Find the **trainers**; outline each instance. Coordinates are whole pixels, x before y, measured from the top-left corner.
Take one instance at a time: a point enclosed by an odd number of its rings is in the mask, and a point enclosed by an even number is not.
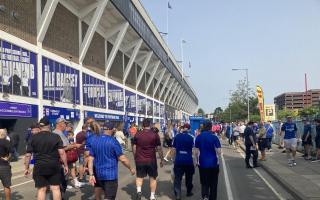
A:
[[[165,156],[164,159],[166,162],[170,162],[169,161]]]
[[[193,196],[194,194],[191,192],[189,192],[189,194],[188,192],[186,196],[189,197]]]
[[[136,194],[136,200],[141,200],[142,194],[143,193],[139,192]]]
[[[69,190],[73,188],[73,186],[69,185],[68,184],[66,189]]]
[[[152,199],[150,196],[150,200],[157,200],[157,197],[155,195]]]
[[[293,166],[296,166],[297,164],[294,159],[292,162]]]

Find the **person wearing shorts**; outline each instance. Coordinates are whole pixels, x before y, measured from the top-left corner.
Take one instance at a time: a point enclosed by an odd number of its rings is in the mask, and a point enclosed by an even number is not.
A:
[[[284,143],[287,155],[288,161],[288,163],[290,167],[295,166],[297,165],[296,160],[295,162],[297,143],[297,137],[296,139],[297,128],[296,124],[292,121],[292,117],[290,116],[287,117],[287,122],[284,123],[281,128],[282,134],[284,134]]]
[[[63,148],[62,141],[58,135],[51,133],[50,128],[50,123],[48,118],[42,118],[39,123],[41,131],[37,134],[32,136],[30,143],[28,145],[25,157],[25,176],[30,175],[29,166],[32,153],[36,162],[35,163],[33,173],[33,177],[35,184],[35,186],[38,190],[37,195],[37,199],[40,200],[45,199],[47,187],[50,186],[53,196],[53,200],[61,200],[60,184],[61,176],[61,168],[60,159],[63,163],[64,169],[64,173],[67,174],[68,172],[68,167],[67,160],[65,152]]]
[[[130,162],[122,152],[122,148],[120,144],[113,136],[113,131],[114,127],[111,122],[106,122],[103,127],[104,133],[102,134],[96,134],[91,137],[90,141],[91,145],[89,151],[90,151],[89,162],[89,174],[90,176],[89,181],[91,185],[95,186],[95,188],[101,188],[104,192],[104,200],[115,200],[116,198],[118,186],[118,160],[128,169],[133,176],[135,174],[135,170],[130,166]],[[102,198],[96,195],[96,199],[100,199]]]
[[[155,194],[157,183],[156,179],[158,175],[157,167],[156,150],[159,154],[160,160],[160,167],[163,167],[163,155],[160,138],[158,134],[151,129],[151,121],[148,119],[144,119],[143,124],[143,130],[136,134],[134,139],[133,152],[135,160],[136,166],[137,175],[136,182],[137,190],[136,199],[141,200],[142,195],[141,190],[143,183],[143,179],[148,175],[150,179],[150,189],[151,191],[150,200],[156,200]]]
[[[10,154],[13,152],[11,144],[6,138],[7,138],[7,130],[5,129],[0,129],[0,180],[2,183],[4,188],[5,196],[5,200],[9,200],[11,197],[11,190],[10,188],[12,183],[11,182],[12,175],[10,163],[9,162]]]

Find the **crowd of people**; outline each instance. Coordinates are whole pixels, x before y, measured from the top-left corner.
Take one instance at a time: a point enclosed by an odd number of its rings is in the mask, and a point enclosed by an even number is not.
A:
[[[199,171],[201,190],[201,199],[206,200],[217,199],[217,190],[219,171],[219,155],[221,151],[220,140],[228,140],[230,147],[237,148],[244,142],[246,152],[245,163],[247,168],[253,168],[258,167],[258,151],[260,151],[260,161],[266,161],[266,151],[272,151],[272,139],[276,133],[282,136],[281,143],[283,142],[288,161],[288,165],[292,167],[297,165],[295,157],[298,143],[300,139],[305,149],[305,159],[310,160],[313,141],[310,121],[304,120],[303,134],[298,137],[297,126],[289,115],[286,122],[280,125],[277,131],[270,122],[262,123],[247,122],[246,126],[243,122],[235,123],[213,123],[208,120],[203,123],[200,128],[193,133],[189,124],[169,124],[163,130],[163,145],[161,142],[159,130],[148,118],[142,122],[142,129],[138,130],[133,122],[127,130],[127,138],[122,126],[117,127],[111,122],[107,122],[101,125],[91,117],[86,120],[80,132],[75,134],[71,123],[62,118],[58,118],[53,128],[48,118],[44,117],[37,123],[31,125],[24,162],[25,168],[25,177],[32,174],[37,192],[37,200],[45,200],[50,193],[54,200],[64,199],[66,190],[73,187],[80,188],[87,184],[94,186],[94,195],[96,200],[105,199],[112,200],[116,199],[118,188],[118,161],[124,165],[132,176],[136,176],[136,189],[135,200],[142,200],[142,187],[146,176],[150,181],[150,200],[156,200],[156,194],[158,171],[158,162],[162,168],[165,162],[173,161],[173,189],[176,199],[180,200],[183,196],[181,191],[182,179],[185,175],[186,194],[187,198],[193,196],[193,176],[197,167]],[[10,158],[15,152],[6,129],[0,129],[0,179],[4,187],[6,200],[10,200],[11,175]],[[315,120],[317,134],[314,138],[317,149],[316,159],[320,159],[320,120]],[[133,162],[128,159],[125,151],[133,153]],[[168,147],[167,154],[163,153],[162,146]],[[253,157],[252,166],[250,163],[251,155]],[[161,161],[157,161],[156,153]],[[31,172],[30,165],[34,165]]]

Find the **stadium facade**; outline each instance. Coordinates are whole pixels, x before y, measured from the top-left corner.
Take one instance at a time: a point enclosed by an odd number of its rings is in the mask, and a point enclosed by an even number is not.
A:
[[[187,80],[183,78],[182,72],[175,59],[141,4],[138,0],[0,0],[0,110],[1,126],[7,127],[9,131],[19,133],[21,139],[19,143],[23,144],[23,136],[30,123],[44,116],[48,116],[53,123],[57,117],[62,117],[73,122],[77,130],[81,129],[82,121],[89,116],[93,116],[98,120],[103,121],[108,120],[118,122],[141,121],[145,118],[151,118],[156,122],[162,123],[166,120],[187,120],[190,115],[196,111],[198,103],[197,97]]]

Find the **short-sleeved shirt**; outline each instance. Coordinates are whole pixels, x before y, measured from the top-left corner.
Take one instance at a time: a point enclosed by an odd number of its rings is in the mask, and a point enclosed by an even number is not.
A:
[[[53,133],[58,135],[61,139],[63,144],[63,147],[65,147],[69,145],[70,144],[68,139],[63,132],[62,132],[55,130],[54,129]]]
[[[86,142],[86,137],[87,135],[85,131],[80,131],[76,136],[76,143],[78,144],[85,144]],[[85,149],[84,145],[82,146],[81,147],[77,149],[79,155],[83,155],[85,150]]]
[[[253,137],[253,141],[256,141],[256,134],[254,132],[252,127],[246,127],[244,134],[245,140],[245,145],[248,146],[256,145],[254,143],[253,145],[250,139],[250,135],[251,136]]]
[[[305,135],[309,133],[311,134],[312,129],[311,124],[308,124],[304,125],[304,135]]]
[[[156,158],[156,148],[157,146],[161,146],[161,143],[159,135],[150,129],[143,129],[143,130],[139,132],[135,135],[133,143],[136,147],[135,160],[136,164],[152,164],[157,163]]]
[[[211,132],[209,131],[202,131],[200,135],[196,137],[195,146],[198,150],[199,148],[200,154],[199,159],[199,163],[198,163],[201,168],[218,168],[219,166],[219,161],[217,153],[217,149],[221,149],[221,145],[218,137]]]
[[[8,166],[10,165],[9,162],[4,159],[1,159],[2,158],[6,158],[8,157],[11,152],[12,154],[12,147],[10,141],[9,141],[6,139],[0,139],[0,162],[0,166]]]
[[[34,170],[34,174],[39,175],[51,175],[57,173],[59,173],[61,168],[60,160],[60,156],[58,151],[59,149],[63,149],[63,146],[61,138],[56,134],[52,134],[52,133],[45,131],[40,132],[40,133],[33,135],[27,147],[27,153],[33,153],[34,158],[35,162]]]
[[[267,124],[264,126],[266,130],[266,138],[272,138],[273,136],[273,134],[274,130],[272,125],[271,124]]]
[[[296,138],[297,127],[295,123],[291,123],[287,122],[283,124],[281,130],[285,132],[284,137],[284,139],[289,139]]]
[[[174,149],[175,147],[176,153],[175,164],[178,165],[193,165],[192,150],[194,146],[194,137],[188,133],[186,132],[185,132],[177,135],[174,139],[173,144]]]
[[[90,156],[94,157],[94,165],[96,173],[97,179],[100,180],[106,181],[111,180],[117,180],[118,178],[118,158],[122,155],[123,155],[122,149],[119,143],[114,137],[103,134],[99,135],[95,135],[91,136],[90,143],[91,143],[90,150]]]

